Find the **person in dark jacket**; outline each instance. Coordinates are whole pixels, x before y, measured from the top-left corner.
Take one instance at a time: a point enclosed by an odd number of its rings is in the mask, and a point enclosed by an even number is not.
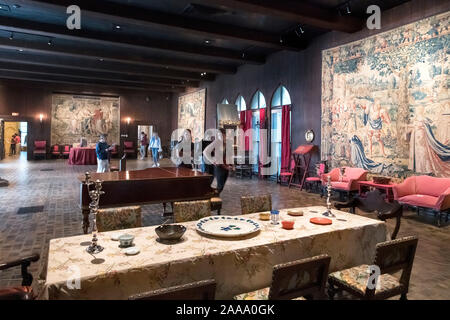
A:
[[[113,148],[113,146],[108,145],[106,139],[106,135],[101,135],[99,139],[99,141],[96,146],[97,161],[98,165],[97,172],[100,173],[104,172],[108,172],[110,171],[109,167],[109,163],[108,154]]]

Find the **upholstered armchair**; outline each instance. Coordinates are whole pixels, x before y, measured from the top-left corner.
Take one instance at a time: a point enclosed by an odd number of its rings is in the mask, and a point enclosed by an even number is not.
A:
[[[189,221],[194,221],[211,215],[211,204],[210,200],[196,200],[198,201],[193,201],[173,202],[173,214],[175,223],[179,223]]]
[[[442,213],[447,212],[446,217],[447,222],[450,211],[450,178],[439,178],[423,175],[425,176],[413,176],[405,179],[403,183],[397,184],[393,186],[394,199],[400,203],[406,205],[417,207],[419,212],[419,208],[427,208],[432,210],[436,215],[438,227],[440,226]]]
[[[243,215],[248,214],[267,211],[271,211],[272,209],[272,201],[271,196],[272,195],[268,194],[267,195],[255,196],[245,196],[241,197],[241,210]]]
[[[96,222],[98,231],[102,232],[125,229],[136,228],[142,227],[141,216],[141,207],[137,206],[132,206],[130,207],[124,207],[103,209],[99,209],[97,213],[97,218]]]
[[[0,271],[8,269],[19,266],[21,267],[22,285],[18,287],[12,287],[0,289],[0,300],[31,300],[35,298],[35,295],[32,290],[31,286],[33,279],[32,275],[28,272],[28,268],[32,262],[38,261],[40,257],[39,254],[33,254],[33,255],[4,263],[0,263]]]
[[[45,160],[47,151],[46,148],[46,142],[45,140],[43,141],[35,141],[34,144],[33,157],[35,160],[37,156],[42,157],[43,157]]]
[[[346,193],[349,197],[351,193],[359,190],[357,181],[366,181],[368,172],[362,168],[342,167],[346,169],[344,174],[341,178],[341,168],[334,168],[329,172],[321,175],[322,185],[327,186],[328,176],[332,177],[331,178],[331,185],[332,189],[341,193]]]

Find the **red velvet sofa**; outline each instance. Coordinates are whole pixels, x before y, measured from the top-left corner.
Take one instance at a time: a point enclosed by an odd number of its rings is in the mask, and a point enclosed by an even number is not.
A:
[[[347,193],[348,196],[350,193],[359,190],[357,181],[366,181],[367,177],[368,171],[361,168],[345,167],[345,172],[341,182],[340,179],[340,168],[334,168],[329,172],[321,175],[322,185],[327,186],[328,176],[332,177],[331,178],[331,185],[332,189],[341,192]]]
[[[447,222],[450,211],[450,178],[440,178],[428,176],[414,176],[408,178],[402,183],[394,185],[393,189],[394,199],[398,201],[399,203],[419,208],[425,208],[432,209],[435,213],[437,217],[437,223],[440,227],[442,213],[447,212],[446,219]]]

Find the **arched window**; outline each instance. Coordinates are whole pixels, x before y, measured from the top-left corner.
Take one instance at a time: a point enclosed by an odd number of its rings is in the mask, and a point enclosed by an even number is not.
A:
[[[281,131],[282,127],[282,106],[291,105],[291,99],[288,91],[285,87],[281,85],[276,90],[272,98],[271,105],[271,137],[272,145],[275,145],[275,150],[272,150],[272,158],[275,157],[278,159],[278,175],[281,170],[281,157],[282,135]],[[289,138],[291,140],[291,133]],[[291,128],[292,133],[292,125]]]
[[[229,101],[225,98],[224,98],[221,103],[224,104],[229,104]]]
[[[266,101],[264,96],[261,91],[257,91],[254,95],[251,101],[252,117],[252,129],[260,129],[260,109],[266,109]],[[258,173],[259,168],[258,161],[255,159],[259,159],[260,145],[260,134],[259,130],[255,130],[255,132],[252,136],[253,150],[253,156],[255,160],[253,167],[253,171]]]
[[[238,112],[243,111],[247,110],[246,109],[246,104],[244,99],[242,95],[239,95],[236,100],[235,105],[237,106],[238,110]]]
[[[266,101],[264,95],[260,92],[262,91],[257,91],[254,95],[251,102],[251,109],[255,109],[266,108]]]
[[[284,105],[291,105],[291,99],[288,90],[282,85],[278,87],[273,96],[271,106],[274,107],[280,107]]]

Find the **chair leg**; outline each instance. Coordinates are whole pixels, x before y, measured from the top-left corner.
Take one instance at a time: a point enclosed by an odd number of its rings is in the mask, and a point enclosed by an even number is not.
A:
[[[437,214],[437,226],[440,227],[441,227],[441,211],[438,211]]]
[[[328,292],[328,296],[330,300],[334,300],[334,297],[337,292],[337,291],[332,282],[329,279],[328,284],[329,284],[327,292]]]
[[[401,294],[401,296],[399,300],[409,300],[407,299],[407,295],[408,294],[405,293]]]
[[[221,215],[221,209],[218,209],[217,212],[218,215]]]

